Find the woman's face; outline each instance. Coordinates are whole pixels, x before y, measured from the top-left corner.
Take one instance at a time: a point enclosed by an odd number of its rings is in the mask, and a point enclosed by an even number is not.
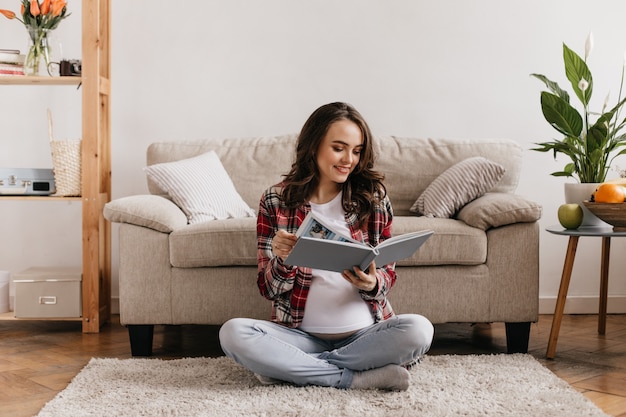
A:
[[[326,134],[321,142],[317,152],[316,162],[320,173],[320,185],[323,186],[331,183],[340,184],[345,182],[350,174],[358,164],[363,144],[363,137],[358,125],[349,120],[341,119],[331,124]]]

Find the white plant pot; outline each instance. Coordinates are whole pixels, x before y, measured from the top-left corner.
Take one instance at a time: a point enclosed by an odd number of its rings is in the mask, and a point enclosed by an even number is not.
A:
[[[599,183],[564,183],[565,203],[575,203],[580,205],[583,211],[583,221],[580,227],[599,227],[603,226],[607,227],[611,227],[611,226],[597,217],[586,208],[583,203],[584,200],[590,200],[593,193],[599,185]]]

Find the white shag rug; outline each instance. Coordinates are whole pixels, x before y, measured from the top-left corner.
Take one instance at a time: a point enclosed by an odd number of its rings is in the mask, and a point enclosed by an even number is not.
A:
[[[607,416],[600,409],[528,354],[500,355],[454,355],[426,356],[422,362],[411,370],[411,386],[406,392],[389,392],[374,390],[344,390],[320,387],[297,387],[286,385],[262,386],[251,373],[228,358],[190,358],[170,360],[148,359],[92,359],[70,384],[41,410],[37,417],[124,416],[253,416],[257,417],[300,416],[502,416]]]

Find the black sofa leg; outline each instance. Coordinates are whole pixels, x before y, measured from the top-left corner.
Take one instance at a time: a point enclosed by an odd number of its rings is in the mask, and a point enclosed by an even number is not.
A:
[[[505,323],[507,347],[507,353],[527,353],[528,349],[530,333],[530,322],[512,323]]]
[[[130,339],[131,351],[132,356],[152,356],[152,345],[153,341],[154,325],[127,325]]]

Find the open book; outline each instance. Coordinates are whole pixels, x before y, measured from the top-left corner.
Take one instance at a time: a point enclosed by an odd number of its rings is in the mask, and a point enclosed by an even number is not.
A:
[[[430,230],[419,231],[395,236],[386,240],[377,246],[373,247],[340,234],[314,216],[310,212],[296,233],[298,241],[285,261],[286,264],[291,265],[338,272],[342,272],[347,269],[352,270],[353,266],[358,266],[362,270],[366,271],[371,262],[375,261],[378,267],[412,256],[423,243],[434,233]]]

